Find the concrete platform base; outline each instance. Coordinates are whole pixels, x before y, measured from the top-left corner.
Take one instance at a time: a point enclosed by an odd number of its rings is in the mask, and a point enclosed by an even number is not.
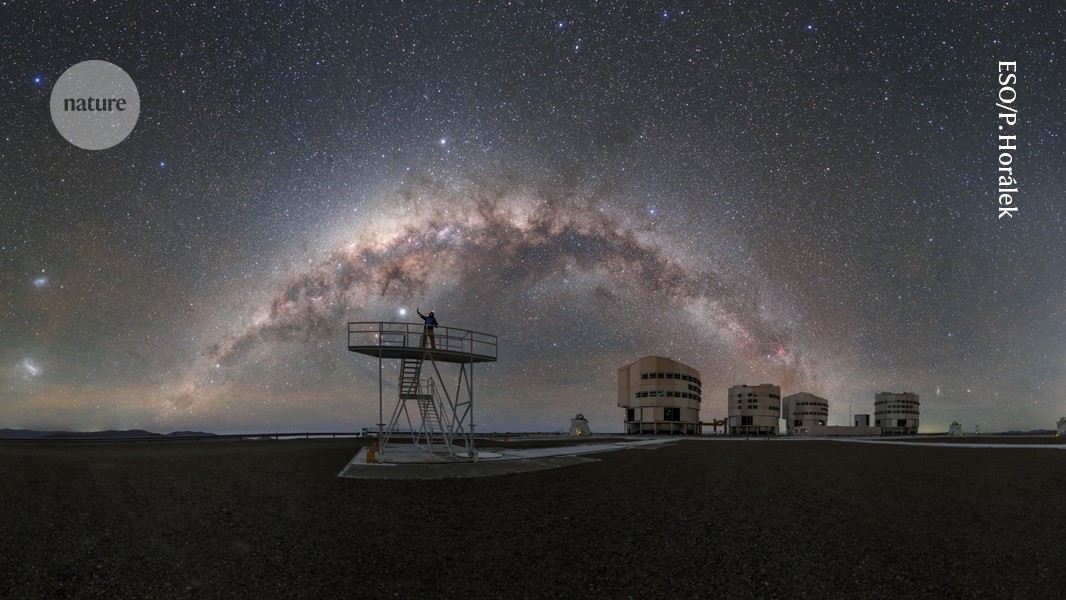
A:
[[[491,476],[535,471],[589,463],[598,460],[583,455],[605,452],[633,449],[656,449],[678,440],[657,438],[613,443],[595,444],[588,443],[576,445],[530,449],[487,448],[478,450],[478,461],[471,461],[462,453],[454,457],[442,452],[429,453],[427,448],[416,446],[389,446],[385,454],[379,456],[380,463],[367,463],[367,448],[362,449],[337,476],[341,478],[374,479],[438,479]]]

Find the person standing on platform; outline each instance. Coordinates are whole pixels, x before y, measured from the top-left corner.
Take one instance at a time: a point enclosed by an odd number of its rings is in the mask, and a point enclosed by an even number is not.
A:
[[[420,318],[424,319],[424,331],[421,340],[421,347],[426,347],[427,337],[432,349],[436,349],[434,329],[438,324],[437,320],[434,315],[434,311],[429,311],[428,315],[423,315],[420,310],[420,308],[416,308],[416,312]]]

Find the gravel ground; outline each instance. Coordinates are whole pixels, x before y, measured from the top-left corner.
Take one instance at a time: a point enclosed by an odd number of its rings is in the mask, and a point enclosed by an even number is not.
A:
[[[628,450],[594,455],[598,462],[515,475],[451,480],[348,480],[335,477],[358,450],[358,439],[178,443],[0,444],[0,598],[267,598],[715,598],[1061,598],[1066,551],[1066,451],[1055,449],[1001,449],[937,448],[812,441],[687,441],[654,450]]]

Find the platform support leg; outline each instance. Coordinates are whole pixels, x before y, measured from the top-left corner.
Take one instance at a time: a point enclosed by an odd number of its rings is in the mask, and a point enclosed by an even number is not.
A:
[[[384,448],[382,442],[382,433],[385,426],[383,419],[383,393],[382,380],[383,372],[382,359],[380,351],[378,355],[379,371],[379,419],[377,435],[377,449],[379,456],[378,461],[382,457]]]

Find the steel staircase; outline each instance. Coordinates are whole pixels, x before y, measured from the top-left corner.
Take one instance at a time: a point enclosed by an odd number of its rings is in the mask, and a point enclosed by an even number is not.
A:
[[[400,400],[416,399],[418,394],[421,370],[423,361],[421,358],[417,359],[413,359],[403,358],[401,365],[401,372],[399,385],[400,389]]]
[[[446,431],[442,424],[437,405],[433,381],[430,379],[425,381],[420,391],[422,392],[417,399],[422,425],[420,433],[425,435],[427,444],[432,452],[433,438],[439,435],[444,441],[446,446],[449,446]]]
[[[434,439],[442,441],[450,453],[451,445],[446,424],[442,421],[436,394],[436,388],[433,378],[421,379],[421,373],[424,357],[418,358],[403,358],[401,365],[401,372],[399,386],[399,398],[402,404],[409,400],[413,400],[417,402],[421,424],[414,439],[415,444],[419,444],[424,440],[432,454]]]

